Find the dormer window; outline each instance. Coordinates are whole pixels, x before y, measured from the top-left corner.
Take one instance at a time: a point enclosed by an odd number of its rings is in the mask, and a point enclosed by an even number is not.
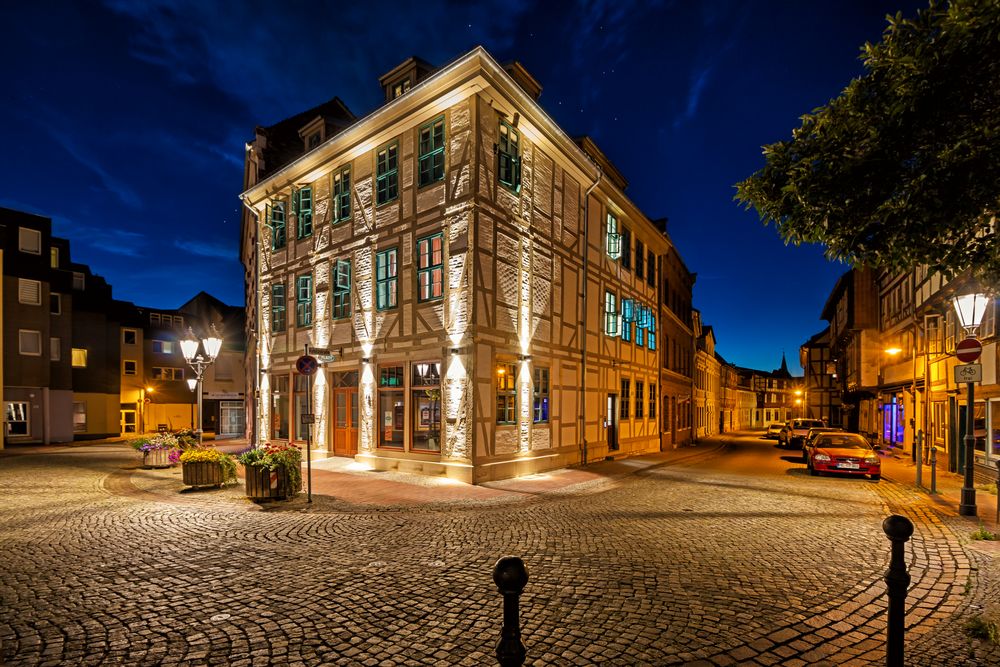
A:
[[[411,83],[409,78],[406,78],[392,86],[391,98],[395,99],[401,96],[410,90]]]
[[[308,136],[307,145],[307,150],[311,150],[317,147],[321,142],[321,135],[318,131]]]

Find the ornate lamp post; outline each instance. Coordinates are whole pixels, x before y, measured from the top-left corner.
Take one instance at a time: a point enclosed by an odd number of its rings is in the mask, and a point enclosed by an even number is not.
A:
[[[968,381],[967,390],[966,433],[963,439],[965,464],[964,478],[959,509],[961,516],[976,516],[977,512],[974,479],[974,383]],[[953,302],[960,324],[966,332],[968,338],[972,338],[982,321],[989,299],[986,295],[978,293],[955,296]]]
[[[199,341],[189,326],[187,336],[180,341],[180,346],[185,360],[195,373],[195,378],[189,378],[187,382],[189,387],[193,392],[197,389],[197,430],[199,444],[203,443],[202,422],[202,398],[203,390],[202,383],[204,372],[208,367],[214,363],[220,351],[223,340],[218,333],[213,323],[210,327],[209,336]],[[199,353],[199,342],[204,350],[204,355]]]

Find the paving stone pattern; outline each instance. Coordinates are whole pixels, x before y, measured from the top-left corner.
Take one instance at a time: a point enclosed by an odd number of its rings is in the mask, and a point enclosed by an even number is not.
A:
[[[884,662],[884,575],[889,545],[879,526],[888,512],[906,513],[918,526],[907,555],[913,577],[908,639],[909,664],[993,664],[998,654],[960,635],[961,620],[997,591],[996,579],[973,578],[982,587],[967,595],[966,582],[993,566],[988,556],[968,553],[949,520],[922,506],[918,495],[895,483],[808,477],[801,472],[766,478],[717,468],[699,461],[647,470],[603,487],[506,503],[455,503],[371,508],[328,498],[259,507],[243,499],[239,489],[184,494],[175,473],[136,470],[133,458],[116,452],[5,456],[0,467],[0,663],[8,665],[108,664],[171,665],[491,665],[503,606],[490,576],[499,555],[520,555],[527,563],[530,579],[520,607],[529,665],[729,665],[875,664]]]

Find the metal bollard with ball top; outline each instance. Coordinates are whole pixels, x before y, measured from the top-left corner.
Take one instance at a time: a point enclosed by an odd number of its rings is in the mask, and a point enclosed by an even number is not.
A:
[[[504,608],[501,635],[496,645],[495,654],[500,667],[519,667],[525,663],[526,650],[521,638],[519,619],[519,598],[528,580],[528,574],[522,558],[508,556],[499,559],[494,567],[493,580],[503,597]]]

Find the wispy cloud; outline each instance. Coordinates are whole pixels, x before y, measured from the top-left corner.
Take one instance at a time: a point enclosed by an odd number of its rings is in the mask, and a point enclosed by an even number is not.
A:
[[[212,258],[219,258],[233,260],[238,260],[237,248],[234,246],[208,243],[197,241],[190,241],[174,240],[175,247],[195,255]]]

